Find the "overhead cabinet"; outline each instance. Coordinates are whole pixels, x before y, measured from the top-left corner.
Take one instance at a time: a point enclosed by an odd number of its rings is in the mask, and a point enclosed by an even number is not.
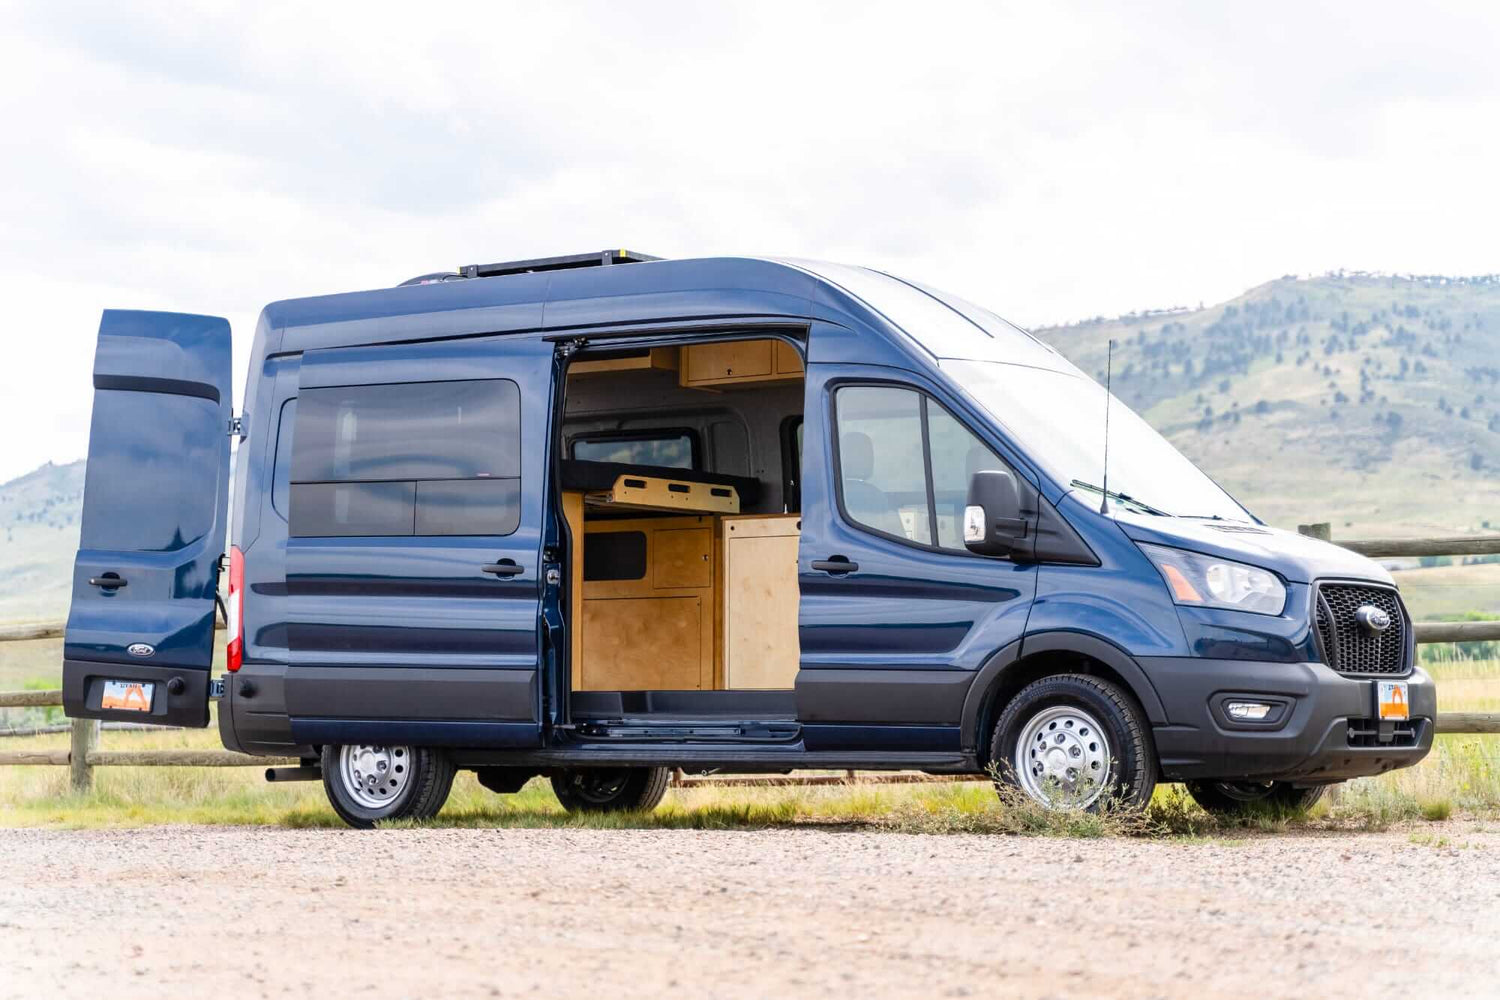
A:
[[[800,356],[792,345],[775,338],[697,344],[682,348],[682,362],[679,369],[680,385],[694,387],[722,387],[740,384],[793,381],[801,378],[804,370]]]

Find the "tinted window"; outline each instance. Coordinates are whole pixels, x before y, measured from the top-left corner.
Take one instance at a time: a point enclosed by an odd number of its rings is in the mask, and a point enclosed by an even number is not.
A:
[[[584,537],[584,581],[640,580],[645,577],[647,566],[647,545],[645,533],[639,531],[589,532]]]
[[[842,499],[849,518],[875,530],[929,545],[932,538],[923,446],[922,397],[912,390],[882,387],[853,387],[838,390],[836,401]]]
[[[972,474],[984,470],[1008,470],[998,456],[942,407],[917,391],[885,387],[849,387],[837,390],[835,404],[838,433],[841,498],[846,515],[855,522],[896,537],[958,551],[966,551],[962,541],[962,517]]]
[[[124,551],[174,551],[202,538],[213,524],[224,429],[217,403],[202,398],[156,393],[97,389],[91,426],[80,544],[82,548]]]
[[[505,535],[517,530],[520,508],[519,389],[510,380],[474,380],[304,389],[294,407],[289,403],[283,415],[273,479],[273,505],[282,471],[285,428],[295,424],[290,468],[290,532],[293,536],[424,535]]]
[[[572,439],[571,452],[573,459],[582,460],[689,469],[697,468],[693,433],[687,430],[672,430],[660,432],[644,432],[627,435],[581,435]]]
[[[305,389],[299,395],[292,482],[513,478],[519,476],[519,390],[510,380],[475,380]]]

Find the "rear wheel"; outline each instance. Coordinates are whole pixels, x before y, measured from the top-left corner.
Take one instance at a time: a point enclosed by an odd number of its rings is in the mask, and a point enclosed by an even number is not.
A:
[[[331,745],[323,747],[321,761],[325,791],[334,810],[349,825],[359,828],[370,828],[380,821],[398,819],[430,819],[439,812],[450,792],[455,770],[446,753],[438,749],[402,746],[352,745]]]
[[[990,751],[998,789],[1015,788],[1046,808],[1096,811],[1110,803],[1130,809],[1145,808],[1156,784],[1157,760],[1146,719],[1130,694],[1112,682],[1088,675],[1064,674],[1041,678],[1021,690],[1006,706],[995,727]]]
[[[553,789],[563,807],[570,812],[606,812],[649,811],[655,808],[665,795],[669,778],[669,770],[662,767],[647,768],[571,768],[553,775],[551,781]]]
[[[1222,815],[1234,815],[1260,808],[1267,808],[1298,812],[1311,808],[1325,793],[1327,785],[1320,785],[1297,788],[1286,782],[1264,781],[1209,781],[1188,781],[1187,787],[1194,800],[1207,812]]]

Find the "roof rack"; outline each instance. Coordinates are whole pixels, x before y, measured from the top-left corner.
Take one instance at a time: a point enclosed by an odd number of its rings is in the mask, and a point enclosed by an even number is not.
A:
[[[525,260],[463,266],[459,273],[466,278],[489,277],[526,273],[659,260],[663,258],[621,249],[611,249],[595,253],[577,254]]]

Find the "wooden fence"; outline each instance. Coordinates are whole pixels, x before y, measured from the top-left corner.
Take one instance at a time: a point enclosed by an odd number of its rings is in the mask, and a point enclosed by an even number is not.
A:
[[[72,720],[69,750],[0,751],[0,765],[53,765],[70,767],[72,788],[84,791],[91,786],[93,768],[101,766],[280,766],[300,763],[294,758],[265,758],[221,750],[106,751],[98,748],[99,724],[96,720]],[[1415,539],[1378,539],[1338,541],[1340,546],[1373,558],[1500,554],[1500,535]],[[964,780],[964,776],[934,776],[904,773],[879,775],[849,771],[841,775],[815,776],[778,776],[704,779],[683,777],[680,771],[674,774],[674,784],[686,787],[705,785],[800,785],[863,782],[897,783]],[[1414,637],[1419,644],[1500,639],[1500,621],[1416,622]],[[1439,713],[1435,730],[1441,734],[1500,734],[1500,713]],[[0,708],[62,706],[61,690],[0,692]],[[58,638],[64,634],[63,622],[0,627],[0,642]],[[1330,524],[1299,525],[1300,534],[1332,541]]]

